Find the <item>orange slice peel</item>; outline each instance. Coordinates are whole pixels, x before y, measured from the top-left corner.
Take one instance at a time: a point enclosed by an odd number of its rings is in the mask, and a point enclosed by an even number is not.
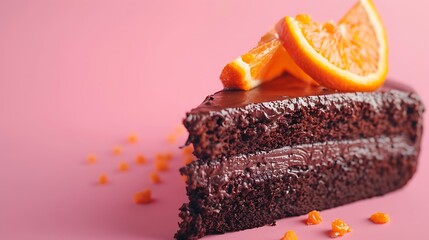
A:
[[[323,23],[315,22],[307,15],[301,14],[296,17],[286,17],[280,20],[273,29],[263,36],[255,48],[226,65],[221,73],[220,78],[225,88],[234,89],[249,90],[264,82],[272,80],[285,72],[311,84],[319,84],[329,88],[341,91],[373,91],[380,87],[386,79],[388,68],[388,49],[385,31],[380,17],[371,0],[359,0],[345,15],[339,22],[330,21]]]

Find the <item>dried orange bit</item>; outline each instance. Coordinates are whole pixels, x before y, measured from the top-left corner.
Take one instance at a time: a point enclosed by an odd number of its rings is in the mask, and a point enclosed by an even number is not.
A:
[[[175,129],[175,133],[179,135],[184,134],[186,132],[186,128],[182,125],[184,124],[178,124]]]
[[[161,181],[159,174],[156,172],[151,172],[150,175],[150,179],[152,183],[160,183]]]
[[[351,228],[348,224],[343,221],[339,219],[337,219],[333,221],[331,225],[332,225],[332,229],[331,234],[332,237],[340,237],[349,232],[351,232],[352,229]]]
[[[120,162],[118,166],[119,171],[124,172],[128,171],[129,170],[129,166],[128,163],[124,162]]]
[[[314,210],[309,213],[308,212],[308,217],[306,223],[308,225],[316,225],[322,222],[322,218],[319,211],[315,210]]]
[[[191,143],[190,145],[183,147],[182,150],[183,154],[188,155],[192,154],[194,150],[193,146]]]
[[[89,154],[86,159],[88,160],[86,161],[90,164],[93,164],[97,162],[97,159],[95,155],[93,154]]]
[[[293,230],[288,230],[280,240],[298,240],[298,238],[296,234]]]
[[[172,144],[176,142],[177,138],[178,137],[174,134],[169,134],[167,137],[167,143]]]
[[[185,175],[183,175],[181,176],[183,181],[186,183],[188,179],[189,178]]]
[[[133,143],[131,144],[138,142],[138,136],[135,134],[130,134],[127,139],[129,143]]]
[[[151,202],[152,201],[151,190],[149,189],[147,189],[141,192],[138,192],[134,194],[133,199],[134,203],[139,204],[146,204]]]
[[[158,160],[163,160],[170,161],[173,157],[172,153],[168,153],[170,152],[166,153],[159,153],[155,155],[155,159]]]
[[[112,150],[113,154],[116,155],[120,155],[122,152],[122,148],[119,146],[115,146]]]
[[[101,174],[98,179],[98,183],[101,185],[104,185],[108,183],[108,178],[106,174]]]
[[[135,160],[137,164],[142,164],[142,165],[147,163],[147,160],[145,156],[141,155],[137,155]]]
[[[377,212],[373,214],[372,214],[370,218],[370,219],[373,223],[380,224],[384,224],[390,221],[390,218],[388,214],[381,212]]]
[[[163,159],[157,159],[155,162],[155,169],[159,171],[167,171],[169,168],[169,164],[167,160]]]
[[[193,162],[194,158],[191,154],[191,156],[187,155],[189,156],[185,156],[183,162],[184,160],[184,164],[186,165],[192,162]]]

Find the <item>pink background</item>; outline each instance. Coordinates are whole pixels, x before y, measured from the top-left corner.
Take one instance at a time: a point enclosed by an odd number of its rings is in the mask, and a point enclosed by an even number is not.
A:
[[[205,96],[221,88],[218,76],[224,64],[252,47],[266,30],[282,16],[306,12],[321,20],[338,19],[355,1],[324,0],[238,1],[223,0],[209,1],[194,0],[170,1],[2,1],[0,8],[0,239],[171,239],[177,228],[178,208],[186,199],[184,185],[176,171],[183,162],[177,146],[185,140],[183,135],[175,145],[167,145],[166,137],[181,120],[186,111],[200,103]],[[418,172],[405,188],[386,196],[363,201],[323,212],[325,223],[309,228],[302,223],[303,217],[279,220],[276,227],[266,227],[218,236],[210,236],[205,239],[279,239],[287,229],[294,229],[301,239],[326,239],[330,223],[336,217],[342,218],[355,229],[343,239],[420,239],[427,234],[427,221],[429,197],[427,186],[429,179],[428,148],[427,137],[424,141]],[[375,0],[387,27],[390,44],[390,77],[408,84],[417,89],[425,103],[429,102],[429,92],[426,81],[429,74],[428,28],[424,29],[428,6],[425,1],[411,0],[407,1]],[[161,175],[163,183],[154,187],[147,179],[153,165],[137,166],[132,163],[133,155],[143,152],[152,162],[154,154],[161,151],[172,151],[176,154],[171,171]],[[153,188],[155,203],[148,205],[136,205],[132,203],[132,194],[145,188]],[[387,211],[393,220],[385,226],[374,225],[366,219],[374,211]],[[112,181],[106,186],[96,186],[97,175],[105,171]],[[120,160],[130,161],[130,173],[119,173],[115,167]],[[142,140],[134,146],[126,143],[126,136],[132,132],[138,133]],[[92,152],[99,157],[98,163],[92,166],[85,165],[85,156]],[[119,157],[112,156],[110,151],[114,145],[122,145],[125,153]]]

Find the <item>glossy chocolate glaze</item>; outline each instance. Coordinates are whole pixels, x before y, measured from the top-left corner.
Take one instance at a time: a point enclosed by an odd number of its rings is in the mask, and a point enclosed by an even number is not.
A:
[[[236,108],[245,106],[250,104],[283,100],[293,98],[324,95],[337,93],[339,94],[343,93],[335,90],[328,89],[322,86],[312,85],[288,75],[284,75],[272,81],[263,84],[249,91],[233,90],[223,90],[207,97],[201,105],[191,111],[191,113],[202,113],[212,111],[217,111],[228,108]],[[408,92],[412,92],[412,89],[402,84],[392,81],[388,81],[377,91],[386,91],[391,89]]]

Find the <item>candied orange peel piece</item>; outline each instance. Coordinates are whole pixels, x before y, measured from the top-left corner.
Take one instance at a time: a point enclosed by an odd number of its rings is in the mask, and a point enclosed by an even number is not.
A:
[[[118,166],[119,171],[124,172],[128,171],[129,170],[129,166],[127,162],[122,161],[122,162],[119,163]]]
[[[377,212],[373,214],[372,214],[370,218],[371,221],[376,224],[384,224],[390,221],[390,218],[388,214],[381,212]]]
[[[113,147],[112,151],[113,155],[118,155],[122,154],[122,148],[120,146],[117,146]]]
[[[309,225],[316,225],[322,222],[322,218],[319,211],[315,210],[314,210],[309,213],[308,212],[308,217],[306,221],[306,224]]]
[[[343,236],[347,233],[352,231],[351,227],[346,223],[342,220],[340,219],[336,219],[332,222],[331,226],[332,228],[331,233],[331,237],[339,237]]]
[[[161,181],[161,179],[158,173],[156,172],[151,172],[150,175],[150,179],[152,183],[160,183]]]
[[[145,156],[140,154],[138,155],[137,155],[135,160],[137,164],[139,164],[143,165],[147,163],[147,160]]]
[[[293,230],[288,230],[280,240],[298,240],[298,238],[296,234]]]
[[[104,185],[108,183],[108,178],[106,174],[101,174],[98,178],[98,182],[100,185]]]
[[[93,154],[89,154],[86,159],[88,164],[95,164],[97,161],[97,157]]]
[[[138,138],[137,134],[133,134],[135,133],[131,134],[130,134],[127,139],[129,143],[133,144],[138,142],[139,138]]]
[[[152,202],[152,191],[150,189],[146,189],[141,192],[138,192],[133,195],[133,199],[134,203],[139,204],[147,204],[151,202]]]
[[[168,160],[162,159],[156,159],[155,164],[154,162],[155,166],[155,169],[162,172],[169,170],[169,164]]]

